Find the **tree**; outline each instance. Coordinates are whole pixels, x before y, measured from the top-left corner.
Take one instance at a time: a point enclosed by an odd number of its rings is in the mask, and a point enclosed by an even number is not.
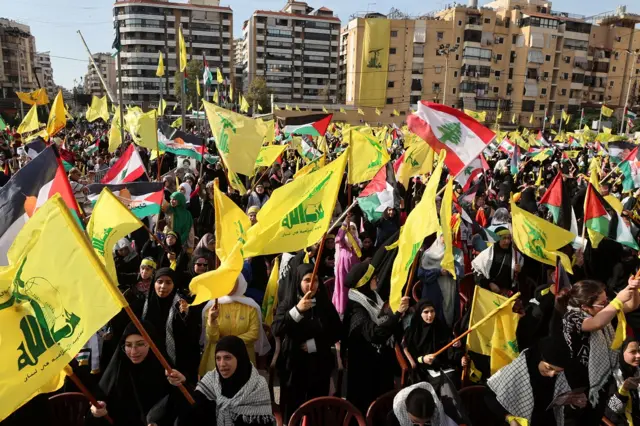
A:
[[[204,68],[202,61],[196,60],[192,60],[187,63],[186,74],[187,72],[187,81],[185,97],[185,108],[187,108],[189,104],[192,104],[193,108],[196,109],[196,104],[200,102],[197,92],[196,84],[201,84],[200,80],[203,74]],[[182,72],[176,71],[174,78],[174,94],[178,102],[181,102],[182,90]],[[204,95],[202,85],[201,88],[201,94],[200,99]]]
[[[255,77],[250,84],[248,90],[245,94],[245,98],[251,107],[255,107],[257,111],[257,105],[261,105],[265,113],[270,107],[269,97],[271,93],[270,89],[268,88],[265,80],[261,77]]]

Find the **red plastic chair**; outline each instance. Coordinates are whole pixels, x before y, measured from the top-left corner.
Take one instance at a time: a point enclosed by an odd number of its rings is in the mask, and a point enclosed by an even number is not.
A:
[[[83,426],[85,423],[85,417],[89,411],[90,406],[90,402],[82,393],[74,392],[70,392],[60,394],[50,397],[48,401],[50,416],[50,424],[56,426]]]
[[[305,403],[296,410],[291,417],[288,426],[325,426],[349,426],[354,418],[359,426],[366,426],[366,422],[363,416],[358,409],[349,402],[340,398],[332,397],[320,397],[311,400]]]
[[[404,388],[406,384],[409,372],[411,368],[407,361],[399,344],[395,342],[394,349],[396,358],[401,370],[401,377],[399,389]]]
[[[393,401],[398,391],[396,390],[392,390],[379,397],[369,406],[366,417],[366,422],[367,426],[377,426],[386,424],[388,414],[393,408]]]
[[[412,297],[413,299],[417,304],[420,300],[422,295],[422,282],[419,280],[413,285],[412,290]]]
[[[601,420],[601,424],[605,426],[615,426],[615,424],[605,417],[604,416]]]

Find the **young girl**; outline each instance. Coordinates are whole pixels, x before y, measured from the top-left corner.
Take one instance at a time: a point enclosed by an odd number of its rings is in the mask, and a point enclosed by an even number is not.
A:
[[[640,399],[638,389],[638,385],[640,382],[640,345],[636,339],[629,338],[622,344],[619,361],[619,368],[614,371],[615,385],[612,391],[612,395],[609,400],[606,412],[606,417],[617,425],[640,424]]]

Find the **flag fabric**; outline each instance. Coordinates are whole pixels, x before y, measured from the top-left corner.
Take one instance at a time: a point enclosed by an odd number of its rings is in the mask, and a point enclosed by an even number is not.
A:
[[[185,42],[181,24],[178,29],[179,55],[179,72],[185,72],[187,65],[187,55]]]
[[[26,144],[24,149],[25,153],[31,160],[35,158],[38,154],[44,151],[47,147],[45,142],[40,136],[33,141]]]
[[[114,31],[114,38],[112,43],[112,47],[115,51],[115,53],[111,55],[114,57],[118,54],[117,53],[121,51],[121,45],[120,28],[119,21],[115,20],[114,23],[113,27]]]
[[[164,99],[160,99],[157,111],[157,117],[162,117],[164,114],[167,104],[165,100]]]
[[[159,51],[158,54],[159,55],[158,60],[158,64],[156,72],[156,76],[159,77],[163,77],[165,74],[165,67],[164,62],[163,55],[162,51]]]
[[[264,324],[271,326],[274,319],[274,315],[278,302],[278,280],[280,261],[280,257],[276,257],[274,261],[266,288],[262,304],[262,316]]]
[[[98,257],[105,267],[113,282],[117,282],[117,276],[113,254],[113,250],[116,243],[127,235],[143,226],[142,222],[126,208],[106,186],[100,194],[96,202],[86,229],[87,234]]]
[[[226,296],[231,292],[236,285],[236,281],[242,271],[243,263],[243,258],[241,250],[241,244],[239,241],[233,248],[229,255],[221,264],[219,268],[194,277],[189,284],[190,293],[196,296],[190,306],[195,306],[214,299]]]
[[[420,141],[417,143],[410,145],[402,155],[398,158],[394,164],[394,168],[398,182],[406,189],[408,186],[410,178],[414,176],[430,174],[433,170],[435,152],[427,143]]]
[[[326,153],[297,171],[293,176],[294,180],[300,177],[316,171],[320,169],[325,166],[326,158]]]
[[[628,109],[627,108],[625,115],[625,117],[631,120],[636,120],[637,118],[637,114],[632,111]]]
[[[109,142],[108,151],[110,153],[114,153],[118,147],[122,144],[121,126],[120,117],[120,106],[118,106],[112,118],[111,124],[108,135]]]
[[[258,156],[267,131],[267,125],[260,120],[255,120],[222,108],[203,100],[207,117],[218,151],[226,166],[235,172],[248,176],[253,175],[254,165]]]
[[[0,420],[4,419],[14,411],[39,393],[51,392],[63,386],[65,375],[62,371],[91,337],[122,309],[127,303],[106,274],[85,237],[77,227],[63,200],[57,195],[44,204],[33,216],[16,237],[8,253],[9,266],[0,269],[0,284],[3,297],[0,304],[0,320],[3,326],[0,333],[3,385],[0,391],[2,402],[0,409]]]
[[[318,114],[300,115],[293,117],[278,118],[278,123],[279,127],[284,135],[299,135],[320,136],[324,136],[331,121],[334,114],[323,114]]]
[[[516,175],[518,173],[519,169],[520,145],[516,145],[514,151],[511,156],[510,165],[510,171],[512,175]]]
[[[133,215],[140,219],[160,213],[161,208],[164,198],[164,186],[162,182],[131,182],[124,184],[109,185],[101,184],[91,184],[87,186],[89,192],[88,198],[94,206],[103,190],[106,188],[126,207],[130,210]]]
[[[517,122],[517,117],[515,113],[512,114],[511,123],[514,124]]]
[[[314,147],[312,141],[308,141],[306,137],[302,136],[301,137],[295,136],[291,138],[291,142],[290,146],[295,149],[306,163],[313,161],[321,156],[322,154],[319,150]]]
[[[0,265],[7,265],[7,252],[16,235],[33,214],[39,208],[50,198],[59,193],[77,221],[80,222],[80,212],[72,190],[55,145],[51,145],[44,150],[15,173],[6,185],[0,188]]]
[[[350,134],[350,144],[348,175],[348,184],[355,184],[371,180],[376,174],[390,159],[387,149],[382,144],[377,137],[365,132],[357,130],[353,128],[349,130]]]
[[[555,115],[552,115],[551,119],[550,120],[550,124],[553,124],[551,125],[555,124],[556,120],[555,119]]]
[[[256,160],[255,167],[256,169],[260,167],[269,167],[275,162],[277,158],[281,156],[283,152],[287,147],[286,145],[271,145],[267,146],[262,147]]]
[[[287,104],[285,104],[285,110],[287,111],[291,111],[293,110],[292,107]]]
[[[219,67],[217,69],[217,77],[216,79],[218,84],[223,84],[224,82],[224,78],[221,71]]]
[[[295,110],[299,112],[301,111],[298,105],[295,105]]]
[[[241,196],[246,195],[247,191],[243,183],[235,172],[227,167],[227,175],[229,183],[229,184],[234,190],[238,191]],[[224,164],[224,159],[223,162]]]
[[[39,125],[37,109],[37,105],[34,104],[29,111],[25,116],[21,123],[18,127],[17,132],[18,133],[22,134],[34,131],[39,129]]]
[[[571,116],[570,115],[566,113],[564,109],[562,109],[562,120],[566,123],[564,124],[568,124],[570,120]]]
[[[493,132],[459,110],[440,104],[422,101],[418,105],[418,111],[414,114],[410,115],[407,120],[409,129],[424,140],[438,153],[446,150],[447,156],[446,165],[450,173],[455,176],[459,173],[493,141],[496,136]]]
[[[467,191],[470,187],[484,171],[489,170],[489,166],[484,158],[483,154],[480,154],[478,158],[475,159],[466,167],[455,177],[455,181],[460,185],[463,191]]]
[[[392,115],[395,116],[399,116],[400,114],[398,110],[396,109],[395,108],[392,112]]]
[[[104,184],[119,184],[132,182],[141,177],[145,172],[144,165],[137,150],[133,144],[130,144],[128,148],[124,151],[120,157],[107,172],[100,182]]]
[[[639,251],[639,248],[633,236],[629,227],[620,215],[595,189],[590,182],[587,188],[584,205],[584,222],[587,229],[625,245]],[[590,233],[593,246],[597,248],[599,241],[595,241]]]
[[[247,242],[244,248],[244,256],[248,257],[301,250],[318,242],[329,227],[346,165],[349,152],[343,154],[331,163],[319,170],[301,177],[275,190],[268,201],[260,210],[257,216],[258,222],[250,228],[247,234]]]
[[[135,109],[129,109],[124,117],[125,123],[125,129],[131,136],[135,144],[136,144],[149,150],[154,150],[158,148],[157,129],[156,131],[157,124],[156,122],[157,110],[153,109],[145,113]]]
[[[376,115],[380,116],[382,112],[381,111],[380,109],[376,108],[375,107],[375,111]]]
[[[223,262],[231,255],[235,246],[239,243],[241,247],[245,244],[247,236],[247,230],[251,227],[251,223],[246,213],[239,208],[234,202],[221,191],[216,181],[214,184],[214,209],[215,217],[216,253],[219,259]]]
[[[96,142],[88,146],[84,151],[86,155],[92,156],[99,151],[100,140],[97,140]]]
[[[24,103],[31,105],[47,105],[49,102],[46,89],[45,88],[41,88],[31,92],[15,92],[19,99]]]
[[[558,294],[561,289],[565,288],[570,290],[572,286],[570,279],[559,258],[558,258],[556,262],[556,268],[554,272],[554,281],[556,288],[556,294]]]
[[[479,122],[484,122],[486,119],[486,111],[478,112],[468,109],[464,109],[464,113]]]
[[[563,180],[562,174],[560,171],[556,176],[551,184],[542,197],[539,203],[546,206],[549,210],[553,218],[553,222],[560,227],[575,234],[578,233],[576,218],[573,209],[566,184]]]
[[[601,110],[601,114],[606,117],[610,117],[613,115],[614,111],[614,110],[604,105],[602,105]]]
[[[498,149],[509,156],[513,155],[513,153],[515,150],[515,144],[512,142],[505,136],[498,146]]]
[[[453,233],[451,224],[453,203],[453,179],[449,179],[446,185],[442,200],[441,199],[440,220],[440,227],[443,235],[444,251],[444,255],[441,262],[441,267],[450,273],[454,280],[456,279],[455,263],[453,249]]]
[[[323,113],[327,113],[328,114],[329,112],[325,106],[323,104],[322,109]]]
[[[629,156],[632,151],[636,148],[636,145],[630,142],[626,141],[617,141],[613,142],[609,142],[607,145],[609,156],[611,161],[617,164],[622,162],[626,160]]]
[[[442,171],[443,166],[446,162],[447,151],[443,151],[436,168],[429,180],[420,201],[409,214],[405,223],[401,228],[398,243],[398,253],[393,263],[391,278],[391,286],[389,303],[394,313],[398,310],[402,296],[402,290],[406,283],[411,266],[425,238],[438,230],[439,226],[436,205],[436,194]]]
[[[215,104],[219,104],[219,95],[217,87],[214,92],[213,99],[212,99]]]
[[[513,235],[513,240],[516,246],[521,253],[538,261],[555,267],[556,259],[558,256],[566,270],[572,273],[571,262],[568,256],[559,250],[576,239],[576,235],[528,212],[518,207],[515,202],[511,199],[511,207]]]
[[[364,111],[360,108],[358,108],[357,111],[358,114],[361,115],[365,115]]]
[[[210,69],[209,68],[203,51],[203,78],[202,76],[204,86],[207,87],[213,84],[213,76]]]
[[[107,123],[109,119],[109,113],[107,99],[107,95],[100,97],[92,96],[92,100],[91,104],[87,110],[86,115],[87,121],[92,122],[98,119],[98,118],[102,118],[105,123]]]
[[[66,111],[63,98],[62,92],[60,89],[57,94],[51,107],[46,129],[49,137],[53,137],[56,134],[66,126]]]
[[[340,108],[339,111],[341,113],[346,114],[346,110],[344,108]]]
[[[246,113],[248,113],[250,108],[250,106],[244,96],[241,96],[240,99],[240,111]]]
[[[257,104],[257,108],[259,112],[262,112],[263,111],[263,107],[259,104]]]
[[[503,296],[480,287],[475,286],[469,322],[469,329],[499,308],[501,308],[493,316],[469,333],[467,341],[467,349],[476,353],[492,357],[491,364],[492,375],[495,367],[509,358],[514,359],[519,353],[515,332],[519,319],[519,314],[512,312],[514,302]],[[494,352],[497,356],[496,363],[493,359]]]
[[[622,172],[624,177],[623,182],[623,191],[631,191],[636,188],[640,188],[640,163],[638,146],[636,146],[622,162],[618,166]]]
[[[392,164],[389,161],[385,166],[380,169],[360,194],[358,198],[358,205],[366,217],[369,222],[375,222],[382,218],[382,216],[386,209],[391,208],[399,209],[400,205],[400,195],[398,191]]]
[[[180,130],[174,128],[163,121],[159,121],[157,134],[159,150],[169,152],[177,156],[185,156],[193,158],[202,162],[202,154],[206,147],[202,139],[190,133],[186,133]]]
[[[0,131],[4,131],[7,127],[6,123],[2,117],[0,115]]]
[[[177,129],[181,127],[182,125],[182,117],[178,117],[177,119],[172,122],[170,126]]]

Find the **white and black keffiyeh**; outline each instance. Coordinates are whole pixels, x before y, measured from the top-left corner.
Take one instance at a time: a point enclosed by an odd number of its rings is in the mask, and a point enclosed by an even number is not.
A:
[[[177,310],[176,306],[178,306],[181,299],[179,295],[175,294],[170,308],[165,326],[165,342],[167,355],[174,366],[176,362],[176,355],[175,342],[173,332],[173,321]],[[148,306],[149,300],[147,299],[144,305],[142,319],[146,319],[147,314],[148,310]]]
[[[473,272],[480,274],[487,279],[491,278],[490,272],[494,257],[494,250],[496,243],[484,250],[477,256],[473,260],[471,264]],[[524,260],[522,256],[518,256],[518,252],[512,246],[511,265],[511,278],[514,279],[515,267],[516,264],[523,266]]]
[[[406,400],[408,396],[414,389],[419,388],[426,389],[432,395],[435,405],[435,409],[430,424],[433,426],[453,426],[457,424],[445,414],[443,406],[432,385],[427,382],[421,382],[403,389],[394,397],[393,404],[393,411],[400,425],[401,426],[412,426],[414,423],[409,419],[409,415],[406,406]]]
[[[628,401],[623,401],[619,399],[617,392],[614,392],[608,402],[608,408],[618,414],[624,414],[627,407]],[[625,380],[622,373],[619,368],[614,371],[613,375],[618,389],[621,388]],[[640,400],[640,392],[638,388],[628,391],[631,393],[635,393],[635,398]],[[636,368],[633,377],[640,377],[640,369]]]
[[[374,292],[376,299],[375,301],[372,300],[359,291],[355,289],[350,289],[348,295],[349,300],[353,301],[359,304],[368,312],[370,319],[378,325],[382,324],[388,320],[388,315],[384,315],[380,316],[383,308],[384,302],[378,294]]]
[[[525,418],[530,424],[534,409],[534,396],[527,366],[526,354],[527,350],[523,350],[517,358],[490,377],[487,382],[487,386],[495,393],[497,400],[508,413],[514,416]],[[554,397],[560,394],[571,390],[563,372],[557,376],[554,388]],[[554,413],[557,425],[562,426],[564,423],[564,416],[562,407],[554,407]]]
[[[215,370],[206,373],[195,388],[209,400],[216,402],[216,426],[233,426],[235,421],[239,418],[244,422],[250,424],[256,423],[265,424],[271,424],[275,421],[272,411],[270,396],[266,381],[253,366],[251,376],[242,388],[231,398],[223,397],[219,373]]]
[[[589,395],[589,401],[594,408],[597,404],[599,399],[599,391],[605,386],[613,372],[618,368],[619,362],[619,351],[610,349],[611,344],[615,336],[615,331],[610,323],[605,328],[590,333],[589,343],[590,347],[588,366],[589,382],[590,386]]]

